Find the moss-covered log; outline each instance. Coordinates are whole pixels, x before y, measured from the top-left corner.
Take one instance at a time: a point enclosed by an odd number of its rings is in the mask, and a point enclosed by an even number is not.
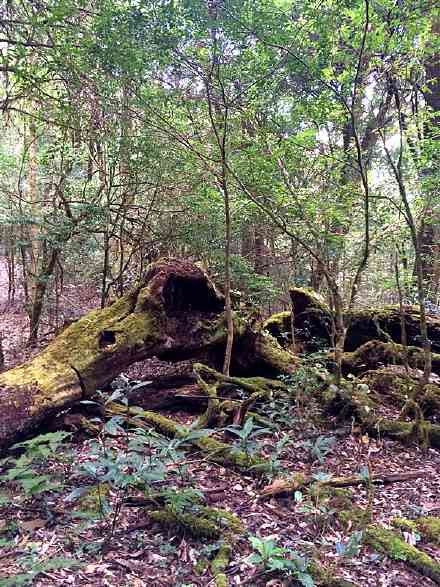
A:
[[[363,530],[363,539],[365,543],[376,551],[384,554],[394,560],[403,561],[422,575],[428,577],[438,584],[440,584],[440,563],[415,546],[408,544],[398,532],[375,524],[368,524],[368,511],[357,508],[355,508],[341,512],[337,515],[343,524],[354,524]]]
[[[387,343],[376,340],[372,340],[364,344],[355,351],[344,353],[343,358],[343,369],[345,373],[359,374],[371,370],[377,369],[384,365],[403,365],[406,352],[409,364],[411,368],[423,368],[424,359],[422,350],[414,346],[404,347],[396,343]],[[440,354],[433,353],[432,362],[433,373],[440,373]]]
[[[311,351],[324,347],[329,346],[331,342],[332,320],[330,308],[319,295],[311,290],[300,288],[293,288],[289,290],[294,312],[294,326],[296,339],[305,349]],[[363,309],[358,309],[347,313],[344,318],[347,325],[345,348],[346,352],[352,352],[371,340],[379,340],[383,342],[390,342],[401,343],[401,322],[400,311],[397,306],[388,306],[383,308]],[[276,313],[264,322],[264,327],[284,346],[291,344],[291,311]],[[423,345],[420,336],[419,311],[416,306],[405,306],[405,319],[408,344],[419,348]],[[432,315],[427,315],[428,335],[432,343],[432,351],[440,354],[440,317]]]
[[[392,519],[392,525],[403,530],[420,533],[426,541],[436,543],[434,544],[440,545],[440,517],[426,516],[425,517],[421,517],[411,520],[397,517]]]
[[[320,488],[324,487],[343,488],[365,484],[365,478],[358,475],[343,477],[332,477],[328,480],[317,482],[314,477],[305,476],[298,474],[289,479],[277,479],[261,490],[260,497],[265,498],[280,495],[292,493],[302,488],[307,487],[313,484],[319,485]],[[388,473],[374,474],[368,481],[376,485],[387,485],[399,482],[405,482],[426,476],[426,470],[413,471],[398,473]]]
[[[223,297],[205,273],[191,262],[169,259],[150,265],[145,281],[107,308],[91,312],[70,326],[32,360],[0,375],[0,448],[6,447],[21,435],[30,431],[55,412],[93,394],[97,388],[101,388],[132,363],[154,356],[167,360],[198,359],[215,365],[221,362],[226,340]],[[294,369],[294,358],[280,347],[277,342],[257,329],[253,330],[236,316],[235,321],[235,345],[233,351],[234,362],[242,371],[246,367],[265,373],[288,372]]]
[[[387,342],[389,336],[395,343],[401,343],[401,320],[399,308],[395,306],[389,306],[384,308],[361,310],[356,310],[348,315],[350,325],[347,332],[345,348],[348,351],[353,351],[370,340],[375,339]],[[405,306],[405,320],[408,344],[417,347],[422,347],[420,332],[420,314],[417,306]],[[440,317],[432,315],[427,316],[428,335],[432,343],[432,351],[440,354]]]

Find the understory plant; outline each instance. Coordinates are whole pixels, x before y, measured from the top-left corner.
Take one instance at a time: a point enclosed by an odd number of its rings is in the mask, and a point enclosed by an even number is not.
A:
[[[0,477],[5,482],[18,484],[27,498],[43,496],[49,492],[60,491],[64,488],[64,480],[60,474],[54,473],[50,475],[46,473],[48,462],[52,460],[61,460],[69,457],[61,450],[65,440],[70,437],[70,433],[59,431],[39,435],[29,440],[15,444],[10,450],[22,452],[18,457],[7,457],[0,462],[1,466],[8,470]]]
[[[299,583],[305,587],[314,587],[315,584],[312,575],[308,572],[309,560],[294,551],[278,545],[274,539],[270,538],[263,539],[256,536],[250,536],[249,540],[255,552],[247,558],[247,563],[251,565],[255,565],[265,573],[278,572],[284,575],[294,577]]]
[[[237,440],[236,446],[238,450],[243,451],[248,457],[255,453],[258,450],[259,446],[256,441],[257,437],[267,434],[271,431],[267,428],[262,428],[256,425],[252,416],[247,418],[243,426],[232,425],[225,428],[225,431],[236,436]]]

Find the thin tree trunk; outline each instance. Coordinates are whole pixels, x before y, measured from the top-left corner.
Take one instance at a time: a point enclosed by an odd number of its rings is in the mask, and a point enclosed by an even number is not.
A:
[[[231,232],[231,224],[230,205],[229,192],[226,179],[226,170],[224,167],[223,186],[225,220],[225,315],[227,326],[227,341],[223,369],[223,374],[229,376],[234,336],[234,330],[231,299],[231,285],[230,262]]]

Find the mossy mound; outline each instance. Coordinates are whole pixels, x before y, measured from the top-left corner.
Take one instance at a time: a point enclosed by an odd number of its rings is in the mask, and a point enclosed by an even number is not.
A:
[[[331,333],[331,311],[321,296],[312,290],[294,287],[289,290],[294,312],[294,320],[295,342],[300,344],[305,351],[312,352],[326,348],[330,345]],[[291,318],[291,311],[285,311],[273,315],[264,322],[263,328],[278,340],[283,347],[292,345]]]
[[[318,310],[324,313],[330,313],[330,309],[328,305],[320,294],[313,290],[308,288],[292,287],[288,289],[295,315],[300,314],[308,310],[313,309]]]
[[[375,407],[375,403],[368,391],[364,389],[362,385],[355,382],[347,381],[342,381],[340,386],[331,385],[323,391],[321,395],[324,413],[328,415],[335,416],[341,420],[349,420],[353,418],[360,423],[370,419]]]
[[[416,347],[411,346],[406,348],[399,344],[382,342],[378,340],[371,340],[363,345],[353,352],[348,352],[344,353],[342,363],[344,373],[358,374],[377,369],[385,365],[403,365],[405,360],[406,355],[408,358],[408,362],[411,368],[423,369],[424,361],[423,351]],[[440,372],[440,355],[433,354],[432,359],[433,373]]]
[[[395,306],[390,306],[382,308],[355,310],[347,314],[346,318],[349,325],[346,338],[345,350],[349,352],[353,351],[372,339],[377,339],[387,343],[389,337],[396,343],[400,344],[402,340],[401,323],[401,317],[399,307]],[[404,313],[408,344],[414,346],[421,347],[422,342],[420,336],[420,313],[417,306],[405,306]],[[432,351],[440,354],[440,318],[433,316],[427,316],[428,335],[432,343]]]
[[[391,403],[399,407],[404,406],[408,398],[416,394],[418,405],[425,417],[430,418],[437,418],[440,414],[440,386],[433,384],[426,385],[421,393],[419,393],[420,381],[420,374],[416,377],[413,369],[409,369],[411,374],[407,375],[402,367],[399,371],[391,368],[385,368],[369,371],[364,374],[362,379],[370,388],[378,402],[382,402]],[[411,416],[414,414],[406,413]]]

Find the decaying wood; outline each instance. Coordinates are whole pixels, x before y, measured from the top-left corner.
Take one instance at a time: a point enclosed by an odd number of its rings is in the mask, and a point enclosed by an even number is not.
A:
[[[327,480],[319,481],[312,477],[304,477],[299,475],[295,478],[289,479],[278,479],[269,485],[263,488],[260,494],[261,498],[273,497],[278,495],[292,493],[302,488],[318,483],[322,486],[341,488],[360,485],[365,485],[366,479],[358,475],[346,477],[333,477]],[[423,470],[417,470],[408,472],[378,474],[374,475],[367,481],[378,485],[386,485],[398,482],[404,482],[416,479],[421,478],[427,475],[427,471]]]
[[[318,348],[331,346],[332,318],[330,309],[321,297],[311,290],[300,288],[290,288],[290,294],[294,315],[293,325],[297,341],[309,351],[314,351]],[[402,340],[402,327],[400,310],[398,306],[389,306],[381,308],[365,309],[356,310],[346,313],[345,320],[348,326],[345,342],[345,351],[352,352],[371,340],[379,340],[383,342],[392,342],[400,344]],[[286,311],[271,316],[265,323],[265,328],[284,345],[291,343],[292,336],[291,311]],[[417,347],[421,348],[420,329],[420,313],[417,306],[404,306],[405,327],[408,344]],[[428,334],[432,344],[432,351],[440,354],[440,318],[436,315],[426,315]]]
[[[154,356],[172,361],[190,358],[218,366],[222,362],[227,336],[224,318],[224,299],[206,274],[194,264],[186,261],[170,259],[151,265],[144,282],[108,307],[91,312],[71,325],[32,360],[0,375],[0,449],[8,446],[22,435],[36,428],[44,419],[101,389],[132,363]],[[295,367],[295,357],[282,349],[274,339],[249,326],[237,317],[235,327],[235,342],[233,352],[233,367],[240,371],[268,373],[291,372]]]

